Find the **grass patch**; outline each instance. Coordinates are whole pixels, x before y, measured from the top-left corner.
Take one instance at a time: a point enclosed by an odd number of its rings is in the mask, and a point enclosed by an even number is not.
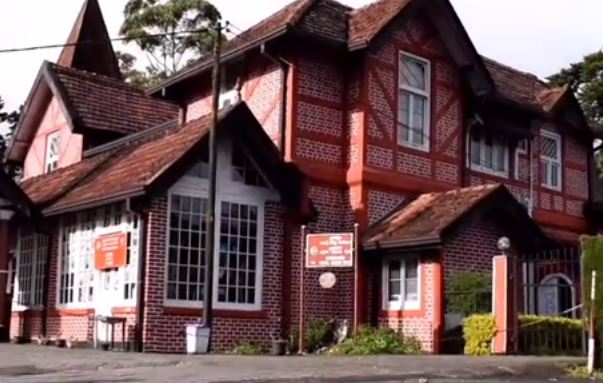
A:
[[[402,355],[407,354],[419,354],[421,351],[421,346],[419,342],[412,338],[406,338],[392,329],[384,328],[363,327],[359,329],[358,333],[355,337],[347,339],[342,343],[334,347],[329,353],[333,355],[367,355],[390,354]]]
[[[603,381],[603,370],[595,370],[592,375],[588,374],[586,365],[568,365],[564,367],[567,376],[575,379],[579,379],[595,381]]]
[[[242,342],[242,343],[235,347],[233,351],[233,354],[240,355],[259,355],[264,354],[264,350],[262,346],[260,344],[252,342]]]

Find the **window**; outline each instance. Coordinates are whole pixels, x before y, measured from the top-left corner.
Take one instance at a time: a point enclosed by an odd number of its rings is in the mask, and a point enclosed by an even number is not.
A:
[[[45,162],[46,174],[58,168],[59,155],[60,147],[60,136],[58,132],[47,135],[46,152],[46,164]]]
[[[415,309],[419,309],[419,262],[417,258],[390,258],[384,262],[383,273],[383,293],[385,309],[392,310]]]
[[[524,154],[527,153],[528,147],[528,139],[522,139],[518,141],[517,146],[517,151]]]
[[[430,130],[429,122],[430,118],[430,64],[427,60],[405,53],[400,53],[399,86],[398,125],[398,139],[400,144],[425,150],[429,150]]]
[[[473,129],[470,133],[470,138],[468,148],[469,151],[468,156],[471,169],[482,172],[493,174],[499,176],[508,177],[508,143],[504,138],[498,137],[489,132]]]
[[[37,234],[26,236],[19,236],[17,252],[15,304],[18,306],[25,307],[37,307],[43,304],[44,294],[44,286],[46,263],[48,248],[48,240],[46,236]]]
[[[254,165],[245,154],[242,150],[233,149],[232,154],[232,180],[235,182],[240,182],[250,186],[266,187],[267,186],[262,176],[256,169]]]
[[[222,109],[233,105],[236,103],[239,96],[237,90],[234,89],[221,93],[219,99],[219,105],[220,109]]]
[[[114,304],[125,306],[135,303],[136,293],[138,256],[140,248],[139,235],[139,216],[125,211],[123,204],[117,204],[86,212],[64,216],[60,230],[57,304],[63,306],[83,308],[93,307],[95,296],[95,287],[103,276],[111,275],[111,279],[116,281],[120,301]],[[94,251],[95,241],[98,236],[117,232],[125,232],[127,236],[127,242],[126,265],[118,269],[101,271],[94,268]]]
[[[233,304],[241,304],[254,305],[257,301],[256,293],[258,292],[257,285],[258,245],[258,208],[250,205],[226,202],[222,202],[221,208],[219,253],[218,288],[218,302]]]
[[[170,210],[168,256],[167,299],[181,301],[203,301],[205,269],[206,214],[207,208],[207,199],[174,195],[170,195]]]
[[[541,168],[541,180],[542,186],[557,190],[561,189],[562,168],[561,167],[561,137],[557,134],[552,132],[542,131],[541,134],[540,148]]]

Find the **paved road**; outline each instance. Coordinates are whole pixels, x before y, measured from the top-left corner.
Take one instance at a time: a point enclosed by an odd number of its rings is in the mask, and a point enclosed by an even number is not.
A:
[[[510,357],[495,357],[473,358],[458,356],[410,356],[406,357],[388,356],[366,357],[250,357],[217,355],[203,356],[170,355],[104,352],[92,350],[70,350],[47,347],[0,344],[0,383],[132,383],[208,383],[213,382],[228,383],[251,382],[255,383],[274,382],[300,383],[331,382],[417,382],[426,377],[429,382],[542,382],[559,376],[558,362],[577,360],[565,359]]]

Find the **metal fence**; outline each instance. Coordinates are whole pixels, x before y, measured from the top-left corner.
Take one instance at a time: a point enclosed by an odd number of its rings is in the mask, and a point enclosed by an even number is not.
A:
[[[580,250],[575,247],[568,247],[521,255],[519,262],[519,272],[520,287],[518,291],[518,304],[519,310],[517,343],[519,352],[523,354],[548,355],[583,355],[585,351],[585,340],[586,335],[583,317],[582,302],[582,276]]]

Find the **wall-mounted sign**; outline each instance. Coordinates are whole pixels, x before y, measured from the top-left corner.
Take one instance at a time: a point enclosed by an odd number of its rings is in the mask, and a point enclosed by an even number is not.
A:
[[[334,273],[330,272],[325,272],[320,275],[319,279],[319,283],[321,287],[325,289],[329,289],[334,287],[336,283],[336,277]]]
[[[122,267],[126,265],[127,247],[127,234],[120,231],[119,233],[115,233],[98,236],[95,241],[95,268],[101,270],[112,269]]]
[[[354,233],[338,233],[336,234],[311,234],[307,235],[306,254],[306,267],[311,268],[326,268],[349,267],[353,267],[354,259],[354,245],[353,241]]]

